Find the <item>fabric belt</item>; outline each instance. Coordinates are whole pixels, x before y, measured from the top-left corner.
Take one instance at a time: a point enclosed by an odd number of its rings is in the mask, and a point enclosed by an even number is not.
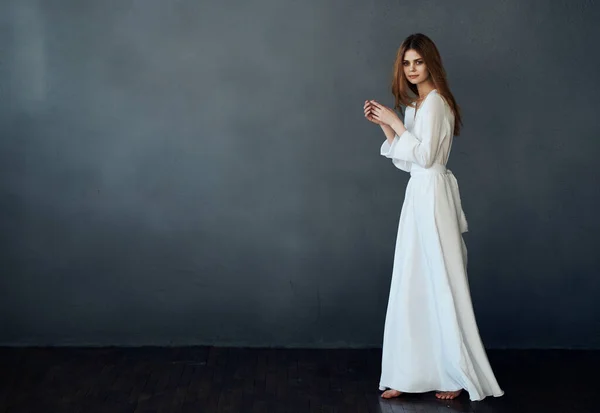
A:
[[[447,169],[445,165],[439,164],[434,164],[430,166],[432,167],[427,168],[423,168],[414,164],[412,165],[411,166],[411,170],[410,172],[411,176],[413,175],[426,173],[430,174],[434,173],[440,174],[451,173],[451,171]]]
[[[453,201],[458,217],[457,215],[460,231],[463,233],[468,231],[468,225],[465,214],[462,208],[462,204],[460,196],[460,192],[457,180],[450,169],[447,169],[445,165],[439,164],[434,164],[429,168],[422,168],[413,164],[410,172],[411,176],[420,176],[426,174],[441,174],[445,175],[449,178],[452,194]]]

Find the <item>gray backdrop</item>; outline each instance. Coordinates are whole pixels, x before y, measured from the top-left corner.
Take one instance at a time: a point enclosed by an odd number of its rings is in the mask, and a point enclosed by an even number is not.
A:
[[[212,344],[242,346],[379,347],[381,343],[398,219],[408,176],[378,154],[384,135],[361,115],[364,99],[375,98],[391,106],[390,81],[396,50],[406,36],[417,31],[431,36],[440,49],[452,89],[463,110],[465,127],[455,144],[449,165],[459,180],[471,232],[465,236],[469,251],[469,280],[483,343],[490,348],[577,347],[600,348],[599,214],[600,188],[595,180],[600,147],[598,55],[600,4],[590,1],[336,1],[258,0],[252,1],[134,0],[5,0],[0,3],[0,231],[0,345],[115,345]]]

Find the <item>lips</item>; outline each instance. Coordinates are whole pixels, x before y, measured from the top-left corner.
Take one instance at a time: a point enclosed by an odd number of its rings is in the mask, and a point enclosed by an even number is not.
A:
[[[412,79],[418,77],[418,75],[409,75],[408,77]]]

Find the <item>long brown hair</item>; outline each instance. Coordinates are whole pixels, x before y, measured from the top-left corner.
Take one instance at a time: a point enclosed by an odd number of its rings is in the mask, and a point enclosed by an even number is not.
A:
[[[452,94],[449,88],[445,70],[443,66],[441,56],[435,44],[430,38],[418,32],[407,37],[398,49],[393,71],[392,92],[395,98],[395,109],[401,110],[401,105],[410,106],[414,98],[408,94],[409,89],[415,96],[419,96],[417,86],[411,83],[406,79],[403,68],[403,62],[405,54],[408,50],[415,50],[424,60],[435,88],[438,92],[446,101],[449,105],[455,117],[454,135],[459,136],[462,123],[461,111]]]

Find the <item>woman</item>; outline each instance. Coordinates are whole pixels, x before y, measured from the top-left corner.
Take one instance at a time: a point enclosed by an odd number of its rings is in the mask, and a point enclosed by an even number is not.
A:
[[[466,270],[467,252],[462,234],[467,231],[467,223],[461,204],[457,180],[446,166],[454,134],[459,136],[461,121],[460,111],[449,89],[440,55],[434,43],[425,35],[419,33],[408,36],[397,52],[392,85],[396,109],[406,105],[404,124],[394,111],[373,100],[366,101],[364,107],[365,117],[382,128],[386,138],[381,147],[381,155],[391,159],[396,167],[411,174],[406,190],[398,228],[391,285],[384,331],[380,388],[383,398],[397,397],[404,392],[425,392],[437,390],[436,398],[453,400],[464,388],[472,400],[481,400],[489,395],[498,396],[504,395],[494,376],[478,332],[470,295]],[[409,91],[418,97],[412,101]]]

